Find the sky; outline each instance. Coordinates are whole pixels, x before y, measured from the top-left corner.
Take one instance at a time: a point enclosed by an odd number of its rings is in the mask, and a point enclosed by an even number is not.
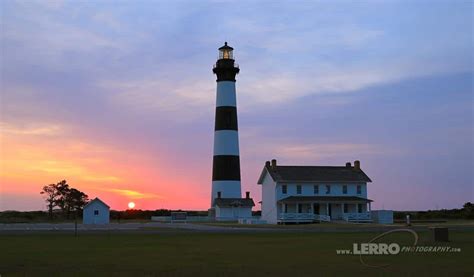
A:
[[[474,201],[473,1],[228,1],[0,1],[1,18],[0,93],[0,210],[38,210],[47,208],[40,193],[42,186],[66,179],[70,185],[83,191],[91,198],[99,197],[114,209],[123,210],[133,200],[137,209],[208,209],[210,200],[216,81],[211,69],[218,56],[218,49],[226,40],[234,49],[234,56],[241,69],[237,83],[242,191],[250,191],[256,203],[261,200],[261,187],[256,183],[266,160],[275,159],[282,165],[341,165],[359,159],[362,168],[374,181],[367,186],[373,209],[418,210],[461,207],[465,202]]]

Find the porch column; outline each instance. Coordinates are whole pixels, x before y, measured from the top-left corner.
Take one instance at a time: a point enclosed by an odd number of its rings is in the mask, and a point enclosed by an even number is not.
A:
[[[369,210],[368,210],[370,213],[371,209],[371,202],[368,202]]]
[[[281,213],[285,213],[285,203],[281,203]]]
[[[296,204],[296,213],[299,213],[299,205],[301,204],[297,203]]]
[[[326,215],[329,216],[329,203],[326,203]]]
[[[311,213],[314,214],[314,204],[312,201],[311,206]]]
[[[341,206],[341,215],[345,214],[344,213],[344,205],[346,204],[342,203]]]

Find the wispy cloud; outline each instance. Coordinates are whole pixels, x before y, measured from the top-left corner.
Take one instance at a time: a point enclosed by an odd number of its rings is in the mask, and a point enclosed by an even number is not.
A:
[[[254,154],[259,152],[259,156],[280,158],[289,161],[300,162],[324,160],[330,158],[348,158],[362,156],[370,156],[386,154],[391,154],[388,150],[379,145],[344,142],[336,143],[298,143],[270,141],[266,141],[265,143],[258,144],[257,147],[245,150],[245,154],[250,153]]]
[[[45,135],[50,136],[59,134],[63,130],[61,126],[56,124],[45,124],[43,123],[36,126],[17,126],[4,122],[0,122],[0,129],[4,134],[27,135]]]
[[[305,160],[309,158],[319,160],[331,157],[349,157],[357,155],[366,155],[385,154],[386,152],[380,146],[367,144],[347,143],[324,143],[320,144],[309,144],[279,145],[275,150],[275,155],[294,160]]]
[[[246,88],[240,93],[254,102],[273,103],[284,103],[307,95],[343,93],[351,93],[368,87],[403,81],[406,79],[411,79],[433,75],[466,70],[454,63],[431,63],[422,65],[415,61],[400,61],[392,61],[386,64],[383,70],[376,66],[366,65],[362,67],[342,68],[338,68],[333,65],[315,65],[311,72],[298,74],[290,73],[267,74],[257,80],[253,79],[245,83]]]
[[[137,191],[128,189],[117,189],[111,188],[109,189],[100,189],[102,190],[111,192],[119,194],[119,195],[128,197],[131,199],[146,199],[150,198],[159,199],[163,199],[163,197],[157,194]]]
[[[135,112],[161,112],[179,112],[183,115],[178,120],[186,120],[186,115],[194,111],[190,108],[197,107],[212,106],[215,98],[215,84],[206,80],[197,80],[193,79],[178,81],[174,81],[164,77],[148,77],[150,78],[135,79],[124,81],[116,80],[103,82],[100,86],[109,91],[108,96],[110,103],[122,108],[126,108]]]

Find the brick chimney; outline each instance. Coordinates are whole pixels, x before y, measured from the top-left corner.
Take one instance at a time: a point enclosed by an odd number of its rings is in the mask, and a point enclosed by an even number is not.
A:
[[[351,168],[351,162],[347,162],[346,165],[347,168]]]
[[[274,169],[276,169],[277,164],[277,160],[276,159],[272,159],[271,162],[271,167]]]
[[[354,162],[354,168],[358,170],[360,170],[360,162],[361,161],[357,160],[355,161]]]
[[[249,199],[250,197],[250,193],[248,190],[246,193],[246,199]]]
[[[265,167],[270,167],[270,161],[266,161],[265,163]]]

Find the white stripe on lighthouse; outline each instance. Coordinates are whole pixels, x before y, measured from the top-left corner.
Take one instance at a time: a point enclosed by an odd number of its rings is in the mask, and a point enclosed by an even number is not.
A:
[[[234,130],[221,130],[215,131],[214,138],[214,156],[219,155],[232,155],[239,156],[239,149],[238,132]]]
[[[211,202],[213,202],[213,199],[217,198],[217,192],[221,191],[221,197],[224,198],[241,198],[241,181],[234,181],[230,180],[228,181],[222,180],[224,181],[213,181],[212,184],[212,198]]]
[[[236,107],[236,93],[235,82],[229,81],[219,81],[221,82],[217,82],[217,94],[216,107],[225,106],[229,106]]]

